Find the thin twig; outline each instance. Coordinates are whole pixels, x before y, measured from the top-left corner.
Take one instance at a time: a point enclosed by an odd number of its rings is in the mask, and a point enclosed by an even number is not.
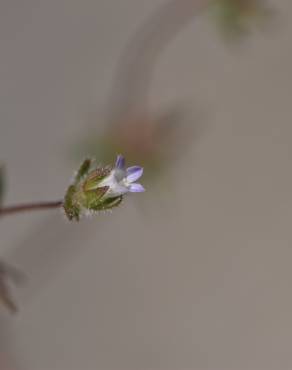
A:
[[[40,202],[34,203],[21,204],[17,205],[7,206],[0,208],[0,217],[12,214],[23,212],[33,211],[38,210],[42,210],[56,208],[60,208],[63,204],[63,200],[59,200],[57,201]]]

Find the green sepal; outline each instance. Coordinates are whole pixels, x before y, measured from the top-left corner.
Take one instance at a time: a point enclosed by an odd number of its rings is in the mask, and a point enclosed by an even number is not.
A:
[[[64,200],[63,206],[65,213],[69,220],[73,220],[74,219],[77,221],[79,221],[80,215],[80,209],[75,203],[73,200],[74,200],[74,196],[76,193],[76,188],[74,185],[70,185],[66,193]]]
[[[99,205],[103,203],[102,198],[109,188],[108,186],[103,186],[105,187],[100,187],[96,189],[89,191],[83,193],[83,199],[81,200],[82,204],[82,208],[83,207],[87,209],[92,210],[99,206]]]
[[[84,160],[77,172],[75,176],[74,183],[76,186],[84,176],[87,175],[90,170],[91,164],[92,164],[92,160],[87,158],[87,159]]]
[[[123,196],[116,196],[118,197],[109,198],[105,199],[97,204],[95,205],[97,206],[90,208],[94,211],[108,210],[118,206],[122,202]]]
[[[98,188],[98,184],[107,176],[110,174],[111,170],[111,168],[107,167],[100,167],[88,174],[87,178],[86,179],[83,184],[83,191],[87,192],[88,191],[94,190]]]

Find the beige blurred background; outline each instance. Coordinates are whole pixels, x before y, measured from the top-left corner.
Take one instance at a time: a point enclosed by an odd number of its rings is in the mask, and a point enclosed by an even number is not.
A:
[[[257,32],[239,47],[227,47],[207,18],[199,17],[185,27],[162,53],[155,68],[150,97],[152,109],[167,107],[177,102],[186,102],[191,115],[202,118],[204,129],[200,137],[194,137],[180,159],[171,166],[163,185],[147,183],[147,193],[131,197],[117,210],[77,224],[68,224],[59,212],[51,211],[1,219],[1,256],[27,274],[27,284],[14,292],[21,309],[15,318],[2,311],[0,319],[0,370],[184,369],[233,370],[292,369],[292,242],[291,101],[292,91],[291,68],[292,3],[288,0],[279,0],[272,3],[278,11],[277,26],[270,30]],[[62,197],[75,165],[69,160],[71,145],[93,121],[102,126],[105,122],[104,111],[120,56],[126,44],[141,23],[164,1],[156,0],[1,0],[0,9],[0,121],[0,157],[7,165],[9,177],[7,203]]]

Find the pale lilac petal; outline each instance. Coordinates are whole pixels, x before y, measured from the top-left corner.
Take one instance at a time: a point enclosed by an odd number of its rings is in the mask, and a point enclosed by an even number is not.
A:
[[[116,167],[113,171],[113,175],[114,175],[116,181],[119,182],[123,180],[126,176],[126,170],[117,168]]]
[[[127,176],[126,174],[127,180],[130,184],[131,183],[135,181],[141,177],[143,173],[143,168],[139,166],[134,166],[127,168]]]
[[[125,159],[122,155],[118,155],[117,158],[115,167],[119,169],[124,169],[125,167]]]
[[[130,185],[129,186],[128,188],[130,192],[144,192],[145,190],[143,186],[141,184],[137,183],[134,183]]]
[[[118,183],[114,183],[107,192],[106,195],[106,197],[114,197],[125,194],[125,193],[129,192],[129,189],[125,186]]]

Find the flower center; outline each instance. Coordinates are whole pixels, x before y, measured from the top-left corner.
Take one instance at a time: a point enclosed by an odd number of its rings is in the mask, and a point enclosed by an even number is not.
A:
[[[126,172],[125,170],[119,169],[116,168],[114,171],[114,176],[117,182],[120,182],[126,179]]]

